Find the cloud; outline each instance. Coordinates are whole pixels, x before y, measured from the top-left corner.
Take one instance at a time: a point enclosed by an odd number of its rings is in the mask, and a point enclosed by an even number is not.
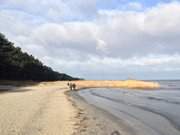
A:
[[[96,44],[97,40],[95,36],[96,34],[96,32],[92,30],[96,27],[93,23],[89,23],[75,22],[73,23],[69,23],[57,24],[51,23],[45,24],[39,27],[33,31],[32,35],[34,42],[42,45],[48,48],[51,46],[51,50],[55,50],[59,49],[64,50],[68,49],[69,50],[73,50],[68,52],[73,52],[75,51],[80,53],[81,52],[85,53],[86,55],[91,54],[97,54]]]
[[[70,21],[76,19],[84,20],[85,19],[92,18],[96,13],[96,0],[85,0],[87,1],[81,0],[66,0],[68,1],[62,0],[53,0],[53,2],[49,0],[38,0],[40,1],[34,0],[25,0],[27,1],[21,0],[7,0],[3,2],[2,3],[1,8],[5,9],[16,10],[28,13],[32,15],[41,17],[47,20],[48,21],[53,21],[60,22],[65,20]]]
[[[125,56],[125,57],[137,55],[144,55],[148,53],[152,53],[157,54],[167,53],[172,54],[180,51],[179,45],[178,44],[180,40],[176,38],[180,33],[180,29],[177,27],[180,23],[179,15],[180,11],[180,4],[176,2],[173,3],[160,5],[156,7],[147,10],[143,12],[121,11],[117,10],[109,11],[100,11],[98,16],[102,17],[100,21],[105,23],[100,26],[102,30],[101,35],[101,39],[103,39],[111,46],[110,49],[113,55],[117,55],[121,54],[121,57]]]
[[[128,77],[132,77],[138,79],[149,79],[154,78],[154,74],[157,74],[156,78],[162,79],[161,77],[165,76],[167,78],[174,78],[178,78],[178,74],[176,73],[180,72],[180,67],[179,69],[180,61],[180,55],[174,54],[176,55],[163,55],[155,56],[151,55],[144,57],[135,57],[127,59],[115,58],[104,57],[103,59],[99,57],[90,57],[88,61],[85,61],[81,62],[77,60],[69,61],[60,59],[48,58],[47,58],[43,60],[49,63],[47,64],[51,64],[54,65],[55,69],[60,69],[64,71],[67,70],[69,74],[70,73],[74,75],[79,76],[79,72],[82,76],[93,79],[103,79],[104,77],[110,79],[127,79]],[[72,69],[78,69],[78,72]]]
[[[61,72],[66,72],[73,75],[92,78],[95,79],[95,76],[99,76],[99,78],[125,78],[130,75],[142,78],[147,74],[149,78],[166,77],[179,73],[180,61],[180,37],[180,28],[178,27],[180,24],[180,3],[176,1],[168,3],[162,3],[150,8],[145,8],[139,3],[127,3],[127,10],[115,9],[97,9],[95,0],[90,0],[86,1],[81,0],[77,1],[63,1],[63,0],[51,2],[48,0],[43,0],[39,2],[39,7],[37,1],[26,1],[21,0],[17,1],[7,0],[0,8],[0,30],[4,33],[18,46],[22,47],[23,50],[33,54],[46,64]]]
[[[106,45],[105,41],[99,39],[98,41],[97,39],[97,45],[96,50],[103,51],[101,52],[108,53],[107,47],[107,43]]]
[[[143,9],[143,5],[140,3],[134,2],[130,2],[128,5],[129,8],[131,9],[138,10],[142,10]]]

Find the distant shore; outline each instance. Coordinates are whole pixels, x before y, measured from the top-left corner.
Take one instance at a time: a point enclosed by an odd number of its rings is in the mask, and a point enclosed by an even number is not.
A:
[[[108,80],[82,80],[78,81],[72,81],[72,83],[75,83],[77,87],[77,89],[95,88],[120,88],[137,89],[155,89],[160,88],[160,84],[159,84],[156,82],[148,81],[132,80],[117,81],[113,80],[112,81]]]
[[[150,81],[131,80],[86,80],[68,81],[55,81],[45,82],[27,81],[11,81],[3,80],[5,81],[0,81],[0,85],[7,85],[24,86],[30,86],[39,84],[42,85],[53,84],[57,86],[62,84],[62,83],[66,85],[69,83],[73,83],[76,84],[76,89],[81,90],[79,89],[94,88],[121,88],[138,89],[155,89],[160,88],[160,84],[156,82]]]

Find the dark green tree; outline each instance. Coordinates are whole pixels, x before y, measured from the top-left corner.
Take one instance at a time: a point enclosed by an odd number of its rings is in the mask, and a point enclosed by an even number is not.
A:
[[[0,33],[0,80],[25,80],[44,81],[64,80],[73,80],[77,79],[65,74],[61,74],[52,70],[51,68],[46,66],[41,62],[37,59],[30,55],[21,51],[21,48],[17,47],[15,47],[13,43],[8,40],[4,35]]]

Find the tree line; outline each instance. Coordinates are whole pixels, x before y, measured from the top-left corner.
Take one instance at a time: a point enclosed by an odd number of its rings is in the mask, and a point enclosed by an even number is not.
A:
[[[46,81],[65,80],[76,80],[79,78],[74,78],[68,75],[63,73],[59,73],[55,71],[54,71],[49,67],[43,64],[42,62],[25,52],[22,52],[21,48],[17,47],[15,47],[13,43],[8,40],[1,32],[0,35],[0,80],[25,80],[42,81]]]

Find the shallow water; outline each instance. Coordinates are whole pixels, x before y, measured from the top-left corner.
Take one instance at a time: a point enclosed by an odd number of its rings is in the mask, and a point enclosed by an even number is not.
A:
[[[158,90],[146,91],[139,90],[117,89],[90,89],[82,91],[79,91],[79,95],[83,97],[87,102],[107,111],[118,119],[123,121],[123,123],[134,131],[133,134],[142,135],[180,135],[180,81],[159,81],[162,87],[162,88]],[[126,134],[132,134],[131,132]]]

